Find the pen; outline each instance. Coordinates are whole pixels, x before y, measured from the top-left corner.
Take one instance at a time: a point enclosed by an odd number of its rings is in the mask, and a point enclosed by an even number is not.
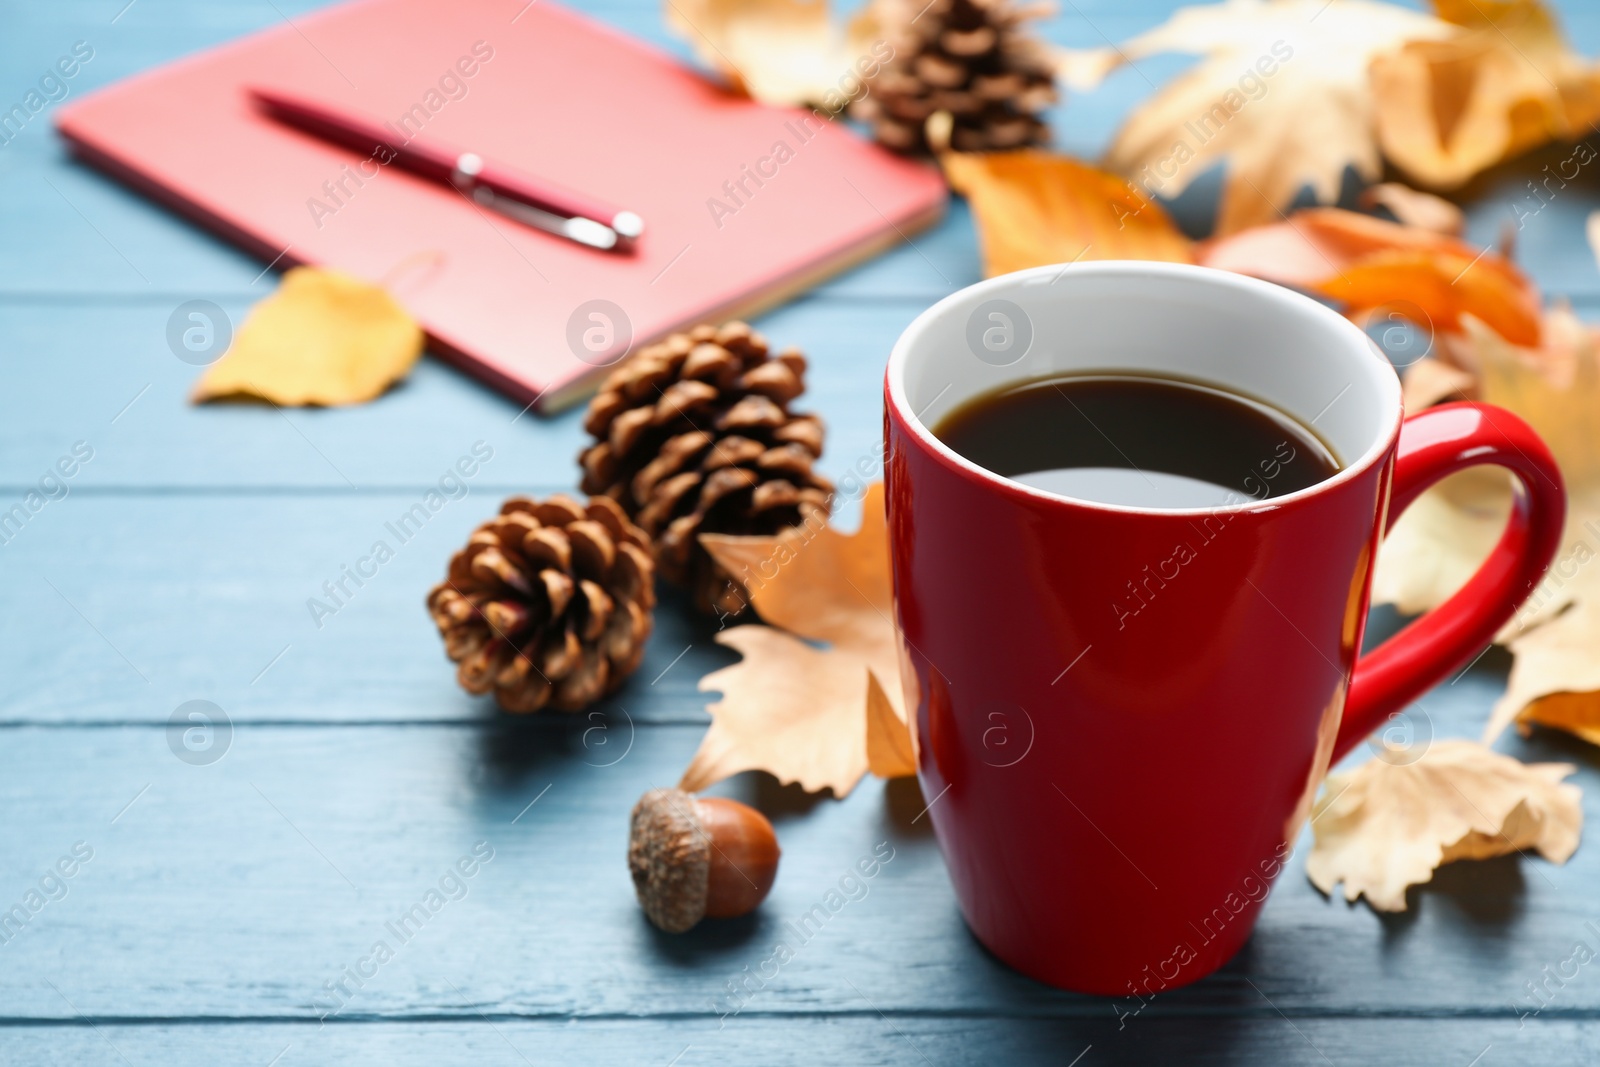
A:
[[[426,179],[454,187],[477,204],[529,226],[601,250],[629,251],[644,229],[643,220],[636,213],[611,206],[489,160],[474,152],[454,149],[435,143],[424,144],[361,116],[343,112],[273,90],[251,88],[248,94],[273,118],[319,138],[361,152],[388,151],[393,164]]]

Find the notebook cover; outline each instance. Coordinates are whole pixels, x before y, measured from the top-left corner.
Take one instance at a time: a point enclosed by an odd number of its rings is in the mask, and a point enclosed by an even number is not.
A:
[[[357,0],[305,16],[107,87],[57,112],[57,126],[80,156],[282,268],[303,263],[331,266],[387,284],[426,328],[432,350],[519,400],[549,412],[582,397],[630,339],[633,349],[689,324],[755,313],[937,220],[945,204],[945,184],[933,168],[891,156],[835,122],[738,98],[667,54],[545,0]],[[480,209],[457,192],[298,132],[261,115],[245,97],[246,86],[273,87],[367,114],[412,136],[471,151],[640,213],[648,229],[631,257],[591,250]],[[585,308],[600,299],[621,308],[626,319],[610,334]]]

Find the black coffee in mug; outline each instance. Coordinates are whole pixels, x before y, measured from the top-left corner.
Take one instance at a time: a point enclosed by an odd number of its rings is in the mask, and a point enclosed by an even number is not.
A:
[[[1308,427],[1268,404],[1212,385],[1165,376],[1119,372],[1067,374],[1015,383],[968,400],[941,420],[932,432],[951,449],[997,475],[1060,496],[1107,504],[1162,509],[1210,508],[1282,496],[1314,485],[1340,470],[1337,458]]]

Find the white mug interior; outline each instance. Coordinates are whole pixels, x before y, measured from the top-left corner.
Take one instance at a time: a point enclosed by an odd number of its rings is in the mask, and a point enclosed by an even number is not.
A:
[[[1003,386],[1048,376],[1082,372],[1143,372],[1195,380],[1269,403],[1311,429],[1333,450],[1342,470],[1331,479],[1264,504],[1248,502],[1238,507],[1273,506],[1353,476],[1381,458],[1396,433],[1402,410],[1399,379],[1387,360],[1362,330],[1328,307],[1289,288],[1231,273],[1192,265],[1131,261],[1105,261],[1035,268],[990,279],[957,292],[927,309],[904,331],[890,355],[887,380],[890,398],[911,428],[931,448],[970,470],[1028,493],[1064,499],[990,473],[946,447],[929,429],[967,400]],[[1096,504],[1134,512],[1148,509]]]

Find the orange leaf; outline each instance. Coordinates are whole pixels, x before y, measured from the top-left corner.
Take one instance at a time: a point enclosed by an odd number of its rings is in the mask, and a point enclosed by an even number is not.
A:
[[[993,153],[942,152],[940,160],[950,185],[968,198],[978,226],[986,277],[1037,266],[1091,259],[1132,259],[1192,262],[1192,246],[1161,207],[1125,179],[1067,157],[1037,150]]]
[[[905,720],[895,711],[877,677],[869,669],[866,714],[866,746],[869,768],[874,775],[885,778],[915,776],[916,766],[913,737]]]
[[[864,715],[865,671],[859,659],[817,649],[791,635],[771,627],[747,623],[716,635],[717,642],[742,654],[741,662],[704,676],[699,685],[702,690],[721,690],[724,699],[707,707],[714,720],[679,783],[681,789],[695,793],[736,774],[754,769],[771,773],[782,783],[796,782],[809,793],[829,788],[842,799],[868,770]]]
[[[1469,314],[1492,326],[1501,336],[1520,344],[1537,345],[1540,335],[1540,297],[1532,282],[1505,258],[1447,235],[1334,208],[1299,211],[1287,220],[1201,244],[1198,259],[1204,264],[1314,291],[1346,303],[1348,314],[1355,318],[1381,307],[1391,307],[1427,328],[1456,333],[1463,331],[1462,317]]]
[[[1432,327],[1458,334],[1463,328],[1462,315],[1472,314],[1513,344],[1538,345],[1540,335],[1538,298],[1528,282],[1501,260],[1499,267],[1455,252],[1397,251],[1374,254],[1315,285],[1317,291],[1343,302],[1350,317],[1397,303],[1418,306],[1431,320]]]
[[[712,557],[747,586],[752,604],[769,625],[741,625],[718,635],[716,641],[743,654],[742,661],[702,678],[701,690],[721,690],[723,699],[707,708],[714,718],[679,787],[692,792],[746,770],[761,770],[813,792],[829,787],[842,798],[869,769],[869,756],[875,752],[881,765],[893,767],[900,743],[884,716],[902,722],[898,641],[894,625],[888,542],[882,485],[874,483],[865,494],[860,530],[847,535],[830,526],[791,528],[774,537],[701,536]],[[893,680],[888,689],[875,682],[878,678]],[[870,701],[881,703],[869,720]],[[821,650],[807,641],[827,644]]]

